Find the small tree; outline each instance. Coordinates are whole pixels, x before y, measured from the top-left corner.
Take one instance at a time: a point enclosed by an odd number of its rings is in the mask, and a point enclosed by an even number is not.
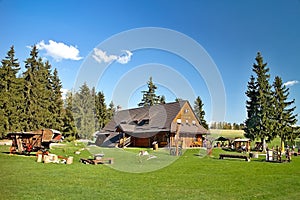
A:
[[[107,110],[107,122],[106,123],[113,118],[114,115],[116,111],[116,109],[114,105],[113,101],[111,101]]]
[[[183,100],[182,98],[175,98],[175,102],[179,102]]]
[[[143,95],[143,97],[141,101],[138,105],[140,107],[148,106],[152,106],[160,103],[160,97],[156,95],[155,91],[157,88],[155,84],[153,83],[152,78],[151,76],[148,82],[147,81],[148,89],[149,90],[142,91]]]
[[[165,104],[166,102],[165,96],[163,95],[161,96],[160,97],[160,101],[159,99],[160,103],[161,104]]]
[[[194,104],[194,111],[196,115],[196,116],[199,120],[201,124],[204,128],[208,129],[208,125],[205,119],[204,120],[205,115],[205,111],[203,109],[204,104],[202,102],[201,98],[198,96],[195,101]]]

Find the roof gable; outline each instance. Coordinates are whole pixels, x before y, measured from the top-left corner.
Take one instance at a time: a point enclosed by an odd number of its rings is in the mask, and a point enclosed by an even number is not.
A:
[[[180,110],[174,119],[171,126],[171,132],[175,132],[176,131],[178,127],[177,120],[180,119],[180,133],[190,134],[203,133],[208,134],[208,130],[207,130],[201,125],[199,120],[196,116],[191,106],[187,100],[182,106]]]
[[[190,105],[188,101],[180,101],[176,102],[151,106],[123,110],[116,112],[112,120],[104,127],[102,131],[114,132],[137,133],[157,133],[162,131],[175,132],[176,130],[176,120],[181,118],[182,122],[181,127],[181,132],[188,133],[207,133],[207,130],[201,126]]]
[[[113,118],[103,129],[105,131],[115,131],[117,127],[121,128],[126,127],[132,130],[133,126],[138,130],[142,131],[152,129],[160,129],[169,131],[171,128],[171,124],[173,120],[179,112],[186,101],[179,101],[181,102],[176,102],[151,106],[123,110],[116,112]]]

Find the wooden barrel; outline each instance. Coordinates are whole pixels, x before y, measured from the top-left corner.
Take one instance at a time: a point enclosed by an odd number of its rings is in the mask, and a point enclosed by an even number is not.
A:
[[[37,162],[41,163],[43,158],[43,155],[42,154],[38,154],[37,157]]]
[[[67,158],[67,160],[66,164],[72,164],[73,162],[73,157],[71,156]]]

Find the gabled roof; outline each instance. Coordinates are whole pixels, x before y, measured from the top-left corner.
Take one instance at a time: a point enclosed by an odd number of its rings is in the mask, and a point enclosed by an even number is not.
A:
[[[148,133],[155,132],[156,133],[164,131],[170,132],[175,131],[170,127],[173,121],[181,110],[182,108],[189,101],[181,101],[151,106],[123,110],[116,112],[112,120],[104,127],[102,131],[107,132],[121,132],[137,134]],[[207,133],[207,130],[201,126],[187,126],[186,124],[182,124],[180,132],[191,133]]]

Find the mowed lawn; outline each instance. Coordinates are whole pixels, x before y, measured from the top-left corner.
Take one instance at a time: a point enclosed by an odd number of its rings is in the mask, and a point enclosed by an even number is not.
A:
[[[199,149],[189,149],[178,159],[171,164],[161,169],[152,172],[144,173],[130,173],[116,170],[106,165],[85,165],[79,162],[79,157],[88,157],[91,153],[85,149],[80,156],[73,153],[78,147],[66,147],[54,150],[55,153],[74,156],[74,163],[70,165],[60,164],[51,164],[37,163],[34,156],[25,156],[11,155],[7,154],[9,146],[0,146],[0,172],[1,182],[0,193],[1,191],[0,199],[131,199],[243,199],[299,199],[300,195],[300,156],[294,157],[291,163],[268,163],[263,161],[263,157],[249,162],[237,159],[230,159],[218,160],[219,153],[226,153],[219,149],[214,149],[212,157],[203,157],[199,156]],[[148,150],[151,154],[155,153],[150,150]],[[126,151],[135,151],[129,149]],[[143,163],[152,162],[152,160]]]

